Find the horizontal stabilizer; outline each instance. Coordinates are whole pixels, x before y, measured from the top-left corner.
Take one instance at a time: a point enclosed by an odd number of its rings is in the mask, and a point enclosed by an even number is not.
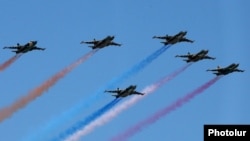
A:
[[[219,75],[223,75],[220,73],[212,73],[214,74],[218,76]]]
[[[114,96],[117,98],[119,98],[119,95],[111,95]]]

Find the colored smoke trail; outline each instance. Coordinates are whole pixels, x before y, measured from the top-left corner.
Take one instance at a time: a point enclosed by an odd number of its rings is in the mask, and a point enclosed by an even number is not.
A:
[[[49,136],[51,132],[55,131],[58,127],[67,122],[82,112],[97,100],[101,98],[103,96],[102,93],[107,89],[112,89],[117,86],[126,79],[134,75],[144,68],[163,53],[172,45],[167,45],[169,46],[164,46],[157,50],[147,57],[123,73],[119,76],[113,79],[104,86],[99,89],[93,94],[91,94],[89,98],[83,100],[64,112],[59,115],[59,116],[52,119],[47,123],[42,128],[37,130],[35,134],[29,135],[28,139],[23,140],[25,141],[32,141],[34,140],[39,141],[44,141]]]
[[[123,133],[116,136],[111,139],[111,141],[119,141],[126,140],[130,137],[131,137],[140,131],[142,131],[145,127],[150,125],[151,124],[152,124],[167,114],[168,114],[184,104],[195,97],[196,96],[204,91],[214,84],[214,83],[222,77],[216,77],[210,80],[204,84],[193,91],[189,93],[183,97],[179,99],[170,105],[157,112],[144,120],[143,120],[125,131]]]
[[[89,133],[95,129],[96,127],[101,126],[106,123],[112,119],[124,110],[132,106],[149,94],[152,93],[171,80],[187,69],[188,67],[192,65],[192,63],[190,63],[182,67],[176,71],[162,78],[151,85],[148,86],[142,90],[143,91],[141,92],[146,94],[143,96],[135,96],[110,110],[102,115],[98,118],[93,121],[80,130],[76,132],[66,139],[65,141],[74,141],[78,140],[83,136]]]
[[[57,139],[53,139],[53,141],[58,141],[63,140],[67,137],[76,132],[94,120],[116,105],[121,99],[119,98],[120,99],[115,99],[98,110],[89,116],[87,117],[83,120],[78,122],[74,125],[65,131],[66,132],[61,133]]]
[[[3,71],[4,70],[13,63],[20,57],[21,57],[22,54],[17,54],[2,64],[0,66],[0,71]]]
[[[62,78],[73,69],[84,61],[86,60],[94,54],[97,50],[92,50],[92,51],[88,53],[82,57],[72,64],[65,68],[61,71],[57,73],[41,85],[31,91],[26,95],[22,97],[9,106],[4,108],[0,109],[0,122],[1,122],[12,115],[13,114],[17,111],[25,106],[29,103],[34,100],[38,97],[42,95],[42,93],[52,86],[61,78]]]

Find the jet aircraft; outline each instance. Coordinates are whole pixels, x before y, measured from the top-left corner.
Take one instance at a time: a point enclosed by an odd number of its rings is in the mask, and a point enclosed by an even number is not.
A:
[[[112,95],[115,96],[117,98],[121,97],[125,97],[133,94],[142,95],[144,95],[144,93],[142,93],[135,91],[136,87],[136,85],[130,85],[130,86],[123,90],[120,90],[118,87],[117,90],[105,90],[105,92],[113,93],[117,93],[117,95]]]
[[[244,70],[237,69],[237,66],[238,68],[239,64],[232,63],[232,64],[224,68],[220,68],[218,65],[217,69],[209,69],[206,71],[212,71],[215,73],[212,73],[218,76],[219,75],[226,75],[233,72],[244,72]]]
[[[17,42],[17,46],[4,47],[3,49],[17,49],[13,51],[11,52],[14,52],[17,54],[20,53],[24,53],[34,50],[45,50],[45,48],[41,48],[36,46],[37,42],[38,41],[31,41],[23,45],[21,45],[18,43]]]
[[[195,41],[191,40],[190,40],[184,37],[187,33],[187,31],[180,31],[180,32],[173,36],[165,35],[167,36],[153,36],[153,38],[162,39],[166,40],[160,43],[163,43],[165,45],[172,44],[172,45],[177,43],[180,42],[187,42],[192,43]]]
[[[93,46],[88,46],[91,47],[93,49],[102,48],[112,45],[117,46],[121,46],[121,44],[113,42],[113,39],[116,37],[112,36],[109,36],[105,37],[105,38],[101,40],[97,40],[95,39],[92,41],[85,41],[87,42],[83,41],[79,42],[82,44],[84,43],[89,44],[93,44]]]
[[[188,58],[182,61],[186,61],[187,63],[192,62],[196,62],[200,60],[206,59],[210,59],[214,60],[216,58],[208,56],[207,53],[208,55],[208,50],[201,50],[201,51],[195,54],[190,54],[189,51],[187,55],[178,55],[174,56],[177,57]]]

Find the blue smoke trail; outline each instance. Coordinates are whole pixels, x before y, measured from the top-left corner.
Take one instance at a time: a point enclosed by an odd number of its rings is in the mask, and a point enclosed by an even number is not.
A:
[[[64,132],[59,135],[60,136],[56,138],[51,141],[59,141],[63,140],[69,136],[70,135],[76,132],[88,124],[96,119],[110,109],[116,105],[121,99],[119,98],[117,99],[115,99],[100,109],[98,110],[94,113],[87,117],[83,120],[76,123],[76,124],[69,128]]]
[[[91,95],[88,99],[78,103],[78,104],[74,106],[70,109],[62,113],[56,118],[54,118],[47,123],[43,128],[36,131],[36,133],[29,136],[25,139],[22,141],[44,141],[46,136],[47,136],[59,126],[68,121],[79,114],[81,112],[87,108],[97,100],[101,98],[103,96],[102,93],[107,89],[111,89],[118,86],[121,83],[126,79],[136,74],[141,70],[144,68],[154,60],[167,50],[171,45],[167,45],[162,47],[154,52],[149,56],[131,68],[109,82],[104,86],[100,88],[97,92]]]

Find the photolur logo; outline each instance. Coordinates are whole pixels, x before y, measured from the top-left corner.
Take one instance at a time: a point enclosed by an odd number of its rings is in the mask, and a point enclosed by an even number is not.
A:
[[[250,141],[250,125],[204,125],[204,141],[213,141],[217,139],[223,139],[223,138],[227,139],[231,139],[235,141]]]

